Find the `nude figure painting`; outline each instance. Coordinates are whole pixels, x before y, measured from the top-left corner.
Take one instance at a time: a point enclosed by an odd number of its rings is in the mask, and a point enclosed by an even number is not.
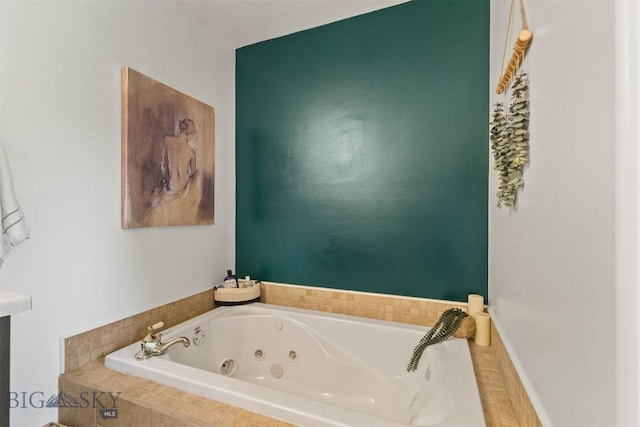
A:
[[[122,228],[214,224],[214,112],[213,108],[150,78],[130,68],[122,69],[122,203],[121,220]]]

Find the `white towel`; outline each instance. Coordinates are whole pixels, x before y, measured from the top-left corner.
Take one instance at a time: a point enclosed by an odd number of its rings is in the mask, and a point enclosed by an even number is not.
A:
[[[29,238],[30,231],[24,219],[24,215],[15,195],[11,173],[4,149],[0,144],[0,210],[2,217],[2,241],[0,245],[0,267],[3,264],[6,254],[15,246]]]

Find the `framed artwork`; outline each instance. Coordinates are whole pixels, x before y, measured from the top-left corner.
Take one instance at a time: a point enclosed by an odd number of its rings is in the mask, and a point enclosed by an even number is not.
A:
[[[214,111],[212,107],[152,79],[126,66],[122,71],[122,180],[121,223],[124,228],[214,224],[214,192],[215,134]]]

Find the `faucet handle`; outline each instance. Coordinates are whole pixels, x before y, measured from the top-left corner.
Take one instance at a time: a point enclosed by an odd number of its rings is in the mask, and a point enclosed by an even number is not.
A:
[[[156,330],[162,328],[164,326],[164,322],[162,321],[160,321],[149,327],[150,330]]]
[[[151,326],[150,325],[147,329],[147,334],[142,341],[147,342],[151,342],[155,340],[159,334],[155,334],[154,331],[158,330],[164,326],[164,322],[160,321]]]

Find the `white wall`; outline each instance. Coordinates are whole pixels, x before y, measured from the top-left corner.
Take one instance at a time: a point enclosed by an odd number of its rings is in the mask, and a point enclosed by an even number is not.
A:
[[[615,67],[616,125],[615,180],[616,268],[616,384],[617,426],[640,426],[640,293],[639,284],[640,274],[639,251],[640,233],[640,151],[638,147],[640,140],[640,40],[640,7],[637,0],[617,0],[615,13]]]
[[[56,392],[59,367],[59,336],[108,322],[205,290],[235,264],[234,50],[224,44],[198,19],[173,2],[17,2],[0,1],[0,138],[12,167],[17,194],[32,230],[31,239],[11,252],[0,272],[0,289],[32,294],[33,310],[12,317],[11,390],[18,392],[42,391],[47,397]],[[216,116],[215,225],[127,230],[120,229],[120,68],[126,65],[215,107]],[[11,412],[12,426],[36,426],[57,419],[57,411],[48,409],[16,409]]]
[[[617,395],[623,390],[616,382],[616,368],[622,353],[637,346],[637,335],[625,337],[627,342],[616,342],[616,320],[616,297],[622,291],[637,296],[637,281],[618,282],[620,268],[615,251],[621,248],[618,237],[630,230],[637,230],[637,215],[621,229],[616,221],[623,210],[637,201],[637,186],[629,184],[636,191],[625,195],[631,201],[625,206],[620,205],[616,185],[620,180],[616,139],[614,46],[616,42],[615,0],[570,1],[566,0],[527,0],[525,4],[534,39],[525,62],[531,81],[531,164],[525,171],[525,187],[520,196],[518,210],[513,212],[495,207],[496,180],[492,173],[490,192],[490,267],[489,296],[491,312],[544,425],[571,426],[616,425],[616,416],[630,425],[631,418],[622,416],[620,410],[630,412],[630,406],[617,410]],[[493,93],[500,71],[510,1],[493,0],[491,16],[491,74],[492,102],[499,98]],[[508,41],[511,47],[520,27],[520,16],[516,8],[515,31]],[[637,176],[637,159],[632,161],[627,177]],[[637,321],[637,299],[628,303],[626,309],[633,310]],[[625,360],[625,367],[637,371],[637,361]],[[637,388],[626,391],[637,401]],[[637,325],[626,330],[637,331]],[[637,269],[637,264],[624,268]]]

